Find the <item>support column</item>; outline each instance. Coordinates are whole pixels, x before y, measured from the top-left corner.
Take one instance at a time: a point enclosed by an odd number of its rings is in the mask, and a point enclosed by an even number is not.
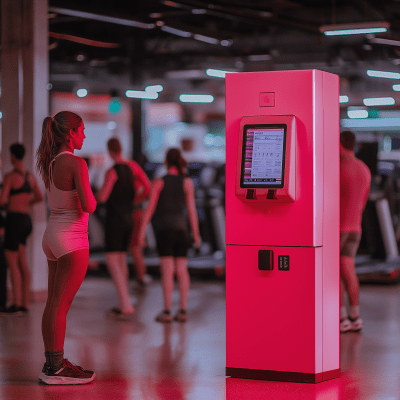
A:
[[[49,77],[48,66],[48,0],[1,0],[2,32],[1,74],[2,82],[2,110],[3,114],[2,131],[2,175],[11,169],[8,152],[9,144],[20,141],[26,146],[25,164],[27,168],[36,175],[39,184],[44,193],[44,186],[40,178],[36,173],[36,153],[41,137],[41,127],[43,119],[48,115],[49,110],[47,85]],[[27,259],[31,272],[31,288],[34,300],[44,298],[47,290],[47,262],[41,247],[41,242],[47,220],[47,211],[46,202],[33,206],[31,214],[33,225],[33,231],[28,241],[27,250]]]

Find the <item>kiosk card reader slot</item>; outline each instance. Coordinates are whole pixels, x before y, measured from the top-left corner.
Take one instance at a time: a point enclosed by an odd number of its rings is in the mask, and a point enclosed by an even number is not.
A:
[[[243,117],[240,125],[237,167],[236,196],[245,202],[294,202],[296,197],[296,166],[295,162],[296,152],[296,118],[292,115],[279,115],[275,116],[265,116]]]

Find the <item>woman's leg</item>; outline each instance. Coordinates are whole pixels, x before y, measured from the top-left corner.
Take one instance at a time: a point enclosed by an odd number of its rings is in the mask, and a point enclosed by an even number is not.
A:
[[[188,261],[187,257],[178,257],[175,259],[176,263],[176,271],[178,279],[180,295],[180,309],[186,311],[188,294],[190,286],[190,276],[188,270]]]
[[[163,293],[164,301],[164,310],[170,311],[171,309],[172,296],[174,285],[174,271],[175,267],[174,258],[171,256],[160,257],[161,268],[162,280]]]
[[[26,261],[26,246],[21,244],[20,243],[18,251],[18,262],[19,268],[21,275],[21,283],[22,299],[21,303],[22,307],[29,309],[30,289],[30,273],[29,268]]]
[[[65,337],[66,325],[66,316],[73,300],[84,279],[87,270],[89,258],[89,249],[81,249],[60,257],[57,261],[48,261],[49,270],[48,283],[48,296],[42,320],[42,332],[45,350],[47,352],[58,352],[63,350]]]
[[[5,250],[5,256],[7,264],[10,273],[12,288],[12,298],[11,303],[17,307],[20,307],[22,304],[22,281],[21,272],[19,268],[18,257],[18,251]]]
[[[137,276],[137,280],[141,283],[144,283],[144,277],[146,273],[146,266],[144,257],[142,247],[138,245],[138,238],[139,230],[143,217],[143,210],[139,209],[133,212],[133,216],[134,226],[130,243],[130,248],[131,254],[133,258],[134,263],[134,268]]]
[[[106,261],[107,267],[116,288],[118,295],[119,300],[118,307],[123,314],[126,314],[134,312],[134,309],[130,301],[128,289],[128,268],[126,262],[126,252],[107,252],[106,255]]]

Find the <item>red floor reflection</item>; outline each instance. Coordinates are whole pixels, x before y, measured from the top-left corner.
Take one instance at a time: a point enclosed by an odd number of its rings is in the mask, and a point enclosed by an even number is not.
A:
[[[143,295],[131,295],[137,311],[133,321],[113,321],[105,318],[104,312],[114,305],[116,296],[111,281],[103,278],[87,278],[73,303],[68,319],[65,355],[73,362],[96,371],[97,377],[92,384],[80,386],[50,386],[39,384],[37,379],[44,362],[40,323],[44,303],[33,304],[29,317],[0,317],[0,400],[41,399],[74,400],[131,399],[190,400],[194,399],[227,400],[259,399],[330,400],[392,400],[399,399],[400,387],[399,375],[400,367],[400,286],[361,286],[361,307],[365,324],[364,332],[343,334],[341,338],[341,358],[342,374],[341,378],[316,384],[273,382],[225,378],[225,290],[223,282],[194,282],[188,306],[189,320],[186,324],[173,323],[165,325],[154,322],[154,318],[161,308],[162,296],[160,282],[154,281]],[[178,307],[178,296],[174,300],[174,307]]]

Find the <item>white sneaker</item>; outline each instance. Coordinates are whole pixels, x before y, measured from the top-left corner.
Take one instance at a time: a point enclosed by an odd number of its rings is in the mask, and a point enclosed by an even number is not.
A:
[[[363,322],[362,320],[359,316],[354,319],[349,317],[349,319],[351,323],[351,331],[357,332],[361,330],[363,327]]]
[[[348,317],[346,317],[340,320],[340,332],[343,333],[348,332],[352,330],[352,323]]]

